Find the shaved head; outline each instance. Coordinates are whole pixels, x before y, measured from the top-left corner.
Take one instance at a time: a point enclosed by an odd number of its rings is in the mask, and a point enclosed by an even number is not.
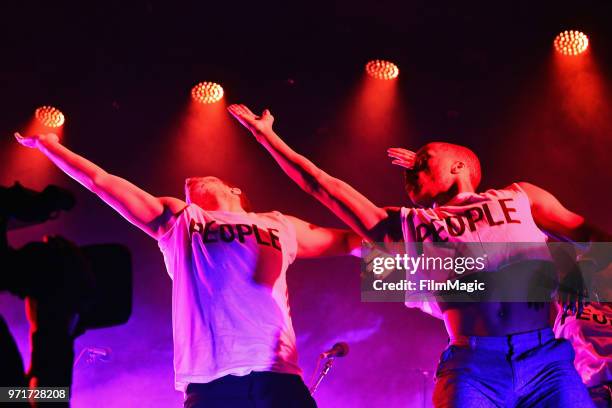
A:
[[[406,189],[409,196],[414,203],[423,207],[446,202],[460,191],[475,191],[481,181],[481,169],[479,159],[473,151],[466,147],[450,143],[440,142],[431,142],[419,149],[416,153],[413,168],[406,169]]]
[[[476,189],[480,183],[482,175],[481,174],[481,168],[478,156],[470,149],[464,146],[450,143],[440,142],[432,142],[425,146],[431,146],[431,147],[442,154],[447,155],[452,159],[456,161],[463,162],[469,173],[469,178],[474,189]]]

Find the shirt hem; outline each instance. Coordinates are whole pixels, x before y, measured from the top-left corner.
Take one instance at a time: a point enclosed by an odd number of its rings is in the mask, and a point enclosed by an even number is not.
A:
[[[227,375],[244,376],[251,374],[253,372],[274,372],[284,374],[290,374],[302,376],[302,370],[298,368],[294,370],[288,369],[277,369],[271,368],[269,366],[262,366],[243,368],[237,367],[224,370],[212,375],[191,375],[177,376],[175,383],[175,389],[184,393],[189,383],[208,383]]]

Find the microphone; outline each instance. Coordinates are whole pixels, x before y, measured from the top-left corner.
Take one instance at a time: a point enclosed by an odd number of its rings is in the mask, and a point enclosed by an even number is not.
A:
[[[109,361],[111,357],[112,351],[110,348],[92,347],[90,347],[86,349],[90,357],[91,358],[97,358],[102,361]]]
[[[322,353],[321,352],[320,358],[324,358],[343,357],[347,355],[349,351],[349,347],[347,343],[345,342],[339,342],[335,344],[334,344],[332,348]]]
[[[92,364],[99,361],[107,362],[111,360],[112,350],[107,347],[87,347],[82,349],[78,356],[74,361],[73,368],[76,368],[79,362],[84,355],[88,364]]]
[[[312,385],[309,389],[311,396],[315,393],[318,387],[323,379],[329,372],[333,364],[335,357],[343,357],[347,355],[349,350],[349,345],[345,342],[339,342],[334,344],[332,348],[320,354],[315,370],[313,373],[311,381]],[[314,379],[314,374],[318,371],[320,363],[323,359],[327,359],[325,363],[324,367],[321,371],[316,381],[312,384],[312,379]]]

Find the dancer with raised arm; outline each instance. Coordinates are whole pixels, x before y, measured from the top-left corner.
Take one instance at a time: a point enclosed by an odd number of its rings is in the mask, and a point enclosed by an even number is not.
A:
[[[361,238],[349,230],[323,228],[278,212],[260,213],[250,212],[244,193],[238,188],[215,177],[193,177],[185,180],[185,201],[171,197],[156,197],[122,178],[112,175],[62,145],[54,134],[23,137],[16,133],[17,141],[24,146],[40,150],[63,171],[99,197],[127,220],[158,241],[169,274],[173,282],[172,292],[175,383],[178,390],[185,391],[185,408],[308,407],[316,406],[302,380],[297,360],[296,342],[288,301],[286,270],[295,258],[340,255],[348,254],[361,245]]]
[[[575,241],[609,241],[609,235],[588,224],[583,217],[567,209],[550,193],[530,183],[514,183],[505,188],[477,193],[481,173],[478,157],[468,148],[450,143],[429,143],[414,153],[406,150],[389,150],[396,164],[405,166],[407,191],[410,198],[418,207],[386,209],[377,206],[345,182],[333,177],[290,148],[273,130],[273,117],[267,109],[260,116],[253,114],[245,105],[231,105],[229,112],[248,129],[277,162],[285,173],[303,189],[321,202],[363,237],[372,242],[399,241],[409,245],[415,242],[513,242],[546,243],[544,231]],[[433,306],[444,321],[450,340],[449,346],[442,355],[436,376],[434,403],[436,407],[592,407],[592,402],[573,365],[574,352],[568,341],[555,339],[549,320],[549,310],[544,307],[534,307],[527,302],[479,302],[447,303],[440,301]],[[551,261],[544,256],[527,253],[508,253],[506,259],[499,259],[494,274],[508,272],[504,261],[519,261],[547,268]],[[461,228],[451,223],[451,218],[460,221]]]

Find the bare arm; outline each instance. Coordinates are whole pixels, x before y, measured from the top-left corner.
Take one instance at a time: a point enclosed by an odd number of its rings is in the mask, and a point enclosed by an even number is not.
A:
[[[356,255],[360,253],[362,240],[360,236],[351,230],[321,227],[307,222],[296,217],[286,215],[285,217],[292,223],[295,229],[298,246],[297,257],[302,258],[322,257],[329,256]]]
[[[25,137],[15,134],[19,143],[27,147],[38,149],[63,171],[85,187],[97,195],[126,219],[154,238],[161,236],[173,219],[174,214],[180,211],[186,205],[183,201],[169,197],[155,197],[126,180],[108,173],[95,164],[71,151],[59,143],[57,136],[52,134]]]
[[[527,194],[530,201],[532,214],[536,223],[540,228],[553,234],[576,242],[603,242],[612,241],[612,236],[608,233],[587,222],[584,217],[565,208],[556,197],[547,191],[530,183],[520,182],[519,185]]]
[[[373,241],[382,241],[388,234],[388,216],[385,210],[377,206],[356,190],[346,183],[329,175],[303,156],[292,150],[272,129],[273,117],[267,109],[260,117],[254,115],[245,105],[232,105],[228,109],[236,119],[251,131],[256,138],[268,151],[286,174],[305,191],[317,199],[360,235],[366,239]]]
[[[522,182],[518,183],[527,194],[529,198],[531,206],[532,214],[537,225],[542,229],[549,232],[558,237],[564,238],[576,242],[612,242],[612,235],[590,223],[582,216],[569,210],[562,205],[557,198],[547,191],[530,183]],[[608,249],[608,245],[595,245],[590,248],[585,255],[585,259],[590,259],[596,262],[600,268],[604,268],[612,262],[612,254]]]

